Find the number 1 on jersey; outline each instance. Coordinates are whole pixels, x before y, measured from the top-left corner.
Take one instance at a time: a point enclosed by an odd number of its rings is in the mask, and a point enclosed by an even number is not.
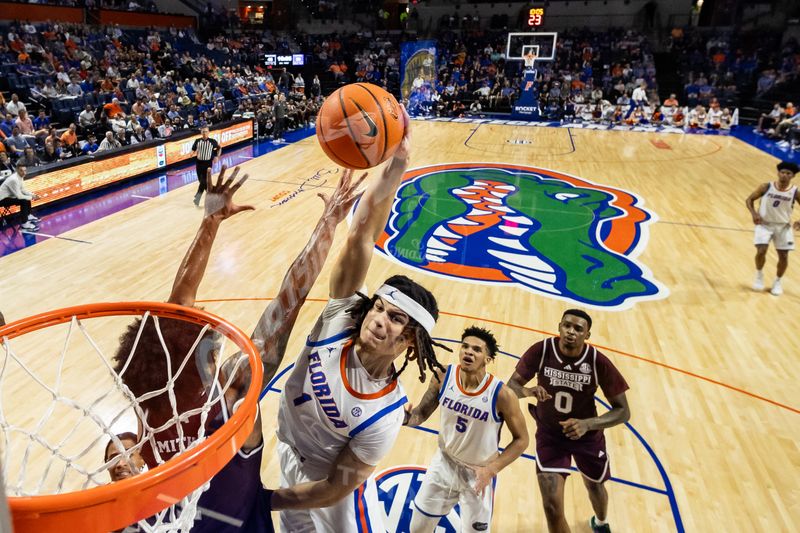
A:
[[[556,410],[561,413],[567,414],[571,413],[573,401],[573,397],[569,392],[560,391],[556,393],[554,400],[554,405]]]

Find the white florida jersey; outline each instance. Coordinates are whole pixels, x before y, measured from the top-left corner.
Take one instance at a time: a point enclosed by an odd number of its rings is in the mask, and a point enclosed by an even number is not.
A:
[[[503,422],[497,410],[497,400],[503,382],[487,372],[481,384],[473,391],[469,392],[463,390],[460,379],[460,365],[449,365],[439,395],[440,417],[439,447],[451,458],[463,464],[474,466],[483,466],[496,456],[498,452],[500,430]]]
[[[319,478],[326,476],[341,450],[349,444],[352,451],[364,463],[375,465],[391,450],[401,427],[404,415],[403,406],[408,400],[398,380],[373,379],[363,367],[355,351],[353,341],[357,335],[354,321],[346,311],[359,301],[358,295],[348,298],[329,301],[310,334],[281,395],[278,417],[277,438],[292,447],[303,460],[303,467],[309,475]]]
[[[774,182],[770,182],[768,190],[761,199],[759,209],[759,213],[762,219],[765,224],[789,224],[791,221],[791,214],[796,193],[798,187],[792,186],[788,191],[781,191],[775,186]]]

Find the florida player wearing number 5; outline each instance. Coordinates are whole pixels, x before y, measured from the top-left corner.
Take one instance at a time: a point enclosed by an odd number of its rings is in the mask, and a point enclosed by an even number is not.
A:
[[[533,397],[538,400],[537,406],[529,405],[529,410],[537,422],[536,441],[537,476],[542,496],[549,533],[564,533],[570,531],[564,513],[564,485],[573,458],[583,478],[595,514],[590,521],[593,531],[611,533],[607,520],[608,496],[603,483],[610,478],[610,462],[607,454],[603,430],[626,422],[631,417],[625,393],[629,387],[624,378],[606,356],[585,342],[589,337],[593,319],[582,310],[571,309],[565,311],[559,324],[559,336],[540,341],[529,348],[518,363],[508,385],[520,398]],[[598,417],[593,397],[599,385],[612,407],[608,413]],[[538,385],[533,387],[525,386],[534,376],[538,376]]]
[[[529,442],[527,428],[515,394],[492,375],[486,372],[487,363],[494,358],[497,351],[497,343],[492,333],[487,330],[472,326],[463,332],[458,365],[449,365],[445,373],[437,371],[419,405],[413,409],[407,409],[404,424],[414,426],[421,424],[441,405],[441,429],[439,435],[439,446],[416,495],[410,529],[412,533],[433,532],[441,517],[447,515],[457,502],[461,505],[461,532],[490,532],[495,476],[524,452]],[[503,452],[498,454],[500,430],[504,422],[508,425],[512,439]]]

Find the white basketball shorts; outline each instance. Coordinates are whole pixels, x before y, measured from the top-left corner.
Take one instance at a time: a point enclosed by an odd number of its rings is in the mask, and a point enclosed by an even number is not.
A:
[[[294,533],[335,532],[386,532],[382,516],[386,513],[380,509],[376,483],[373,477],[369,477],[365,483],[358,487],[353,494],[347,496],[337,503],[328,507],[304,510],[285,510],[280,512],[281,531]],[[279,441],[277,446],[281,467],[280,486],[283,488],[314,480],[303,471],[303,464],[300,458],[288,444]]]
[[[767,245],[771,240],[774,241],[774,245],[777,250],[794,250],[794,236],[791,224],[759,224],[755,226],[754,241],[754,245]]]
[[[494,492],[494,482],[484,489],[482,497],[473,490],[475,478],[472,470],[449,459],[442,454],[441,450],[437,449],[414,500],[414,512],[420,512],[430,517],[447,515],[456,504],[460,503],[461,532],[470,532],[475,531],[490,532]]]

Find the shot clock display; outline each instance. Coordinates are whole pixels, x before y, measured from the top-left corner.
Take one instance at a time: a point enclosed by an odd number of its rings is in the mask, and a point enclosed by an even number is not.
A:
[[[545,11],[543,7],[538,7],[534,8],[530,8],[528,14],[527,25],[532,28],[542,26],[544,19],[544,13]]]

